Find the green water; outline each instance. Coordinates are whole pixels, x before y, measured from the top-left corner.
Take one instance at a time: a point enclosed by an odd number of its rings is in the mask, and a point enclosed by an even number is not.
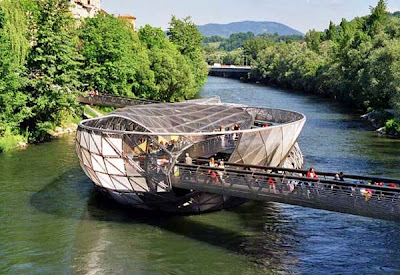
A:
[[[198,216],[173,216],[122,209],[100,196],[80,169],[75,155],[74,138],[70,136],[55,141],[0,155],[0,274],[276,274],[319,274],[329,272],[336,274],[371,274],[382,273],[395,274],[400,271],[400,224],[280,204],[252,202],[233,210]],[[381,137],[366,128],[357,115],[328,100],[257,85],[245,84],[230,79],[210,78],[201,92],[201,96],[219,95],[225,101],[246,103],[253,106],[267,106],[291,109],[305,113],[309,119],[299,142],[306,156],[306,163],[320,169],[385,176],[400,177],[400,141]]]

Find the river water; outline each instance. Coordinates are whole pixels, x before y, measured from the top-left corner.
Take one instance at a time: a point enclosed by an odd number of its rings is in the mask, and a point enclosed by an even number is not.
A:
[[[52,142],[0,155],[0,274],[288,274],[321,274],[329,272],[335,274],[400,274],[400,224],[360,217],[273,203],[250,202],[236,209],[198,216],[174,217],[122,209],[99,196],[79,167],[75,154],[73,137],[65,137]],[[219,96],[226,102],[245,103],[250,106],[273,107],[294,110],[305,114],[308,120],[299,141],[306,158],[306,166],[313,166],[317,169],[400,178],[400,141],[382,137],[367,129],[357,114],[327,99],[259,85],[245,84],[235,80],[210,77],[200,93],[202,97]]]

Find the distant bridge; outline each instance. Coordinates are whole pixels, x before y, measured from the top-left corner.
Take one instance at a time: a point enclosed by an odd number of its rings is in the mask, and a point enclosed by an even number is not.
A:
[[[214,76],[226,77],[237,78],[248,77],[248,76],[251,71],[251,67],[249,66],[209,66],[209,75]]]

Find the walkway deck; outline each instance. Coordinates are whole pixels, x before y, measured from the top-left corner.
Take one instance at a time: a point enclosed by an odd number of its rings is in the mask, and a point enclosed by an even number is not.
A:
[[[387,220],[400,221],[400,189],[383,186],[365,184],[372,181],[377,182],[400,184],[398,180],[346,175],[345,181],[333,181],[333,173],[319,173],[320,179],[311,179],[303,176],[306,171],[300,170],[232,164],[226,164],[230,168],[221,169],[200,165],[176,164],[179,169],[179,176],[173,177],[172,182],[174,187],[245,198],[255,200],[276,202],[308,207]],[[215,179],[211,177],[212,170],[218,175]]]

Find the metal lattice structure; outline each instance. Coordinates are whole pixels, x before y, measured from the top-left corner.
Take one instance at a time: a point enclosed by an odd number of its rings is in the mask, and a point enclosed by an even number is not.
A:
[[[142,99],[131,98],[111,95],[105,94],[101,94],[99,95],[79,96],[77,100],[80,103],[86,104],[103,106],[110,107],[122,108],[128,106],[130,106],[152,104],[158,103],[157,101]]]
[[[196,191],[187,191],[177,190],[172,184],[171,179],[176,171],[176,164],[184,159],[185,154],[189,153],[192,158],[207,157],[217,154],[223,154],[230,162],[261,165],[284,166],[292,152],[298,150],[295,145],[306,119],[304,115],[295,112],[265,108],[249,108],[244,106],[231,104],[222,104],[218,98],[172,103],[137,105],[118,110],[103,117],[82,121],[79,125],[76,138],[77,153],[83,170],[99,188],[123,204],[152,209],[187,212],[212,210],[243,203],[243,199],[227,199],[221,196],[209,194],[205,196]],[[267,122],[274,125],[269,127],[256,127],[258,121]],[[229,130],[236,124],[240,125],[240,130]],[[218,131],[222,127],[226,130]]]

